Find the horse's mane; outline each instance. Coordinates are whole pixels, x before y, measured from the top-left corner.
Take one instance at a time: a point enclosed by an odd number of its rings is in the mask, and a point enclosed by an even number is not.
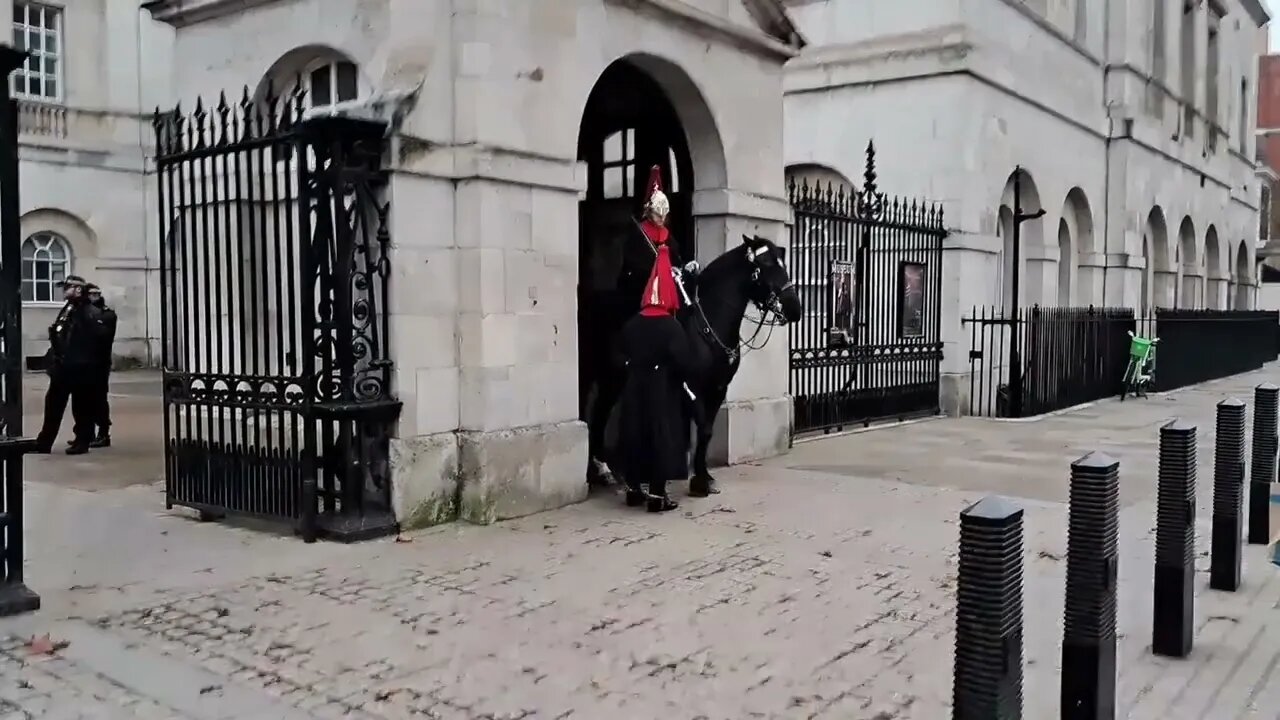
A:
[[[715,258],[699,275],[699,286],[703,285],[707,281],[714,281],[731,269],[735,263],[732,261],[745,259],[745,245],[738,245]]]

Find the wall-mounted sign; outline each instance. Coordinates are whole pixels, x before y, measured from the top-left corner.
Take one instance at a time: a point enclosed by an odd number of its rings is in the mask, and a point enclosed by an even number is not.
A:
[[[855,337],[855,303],[856,281],[853,262],[846,260],[836,260],[831,262],[829,281],[829,301],[828,345],[841,347],[853,344]]]
[[[898,291],[898,335],[904,338],[917,338],[924,336],[924,308],[926,273],[926,265],[922,263],[902,262],[899,266]]]

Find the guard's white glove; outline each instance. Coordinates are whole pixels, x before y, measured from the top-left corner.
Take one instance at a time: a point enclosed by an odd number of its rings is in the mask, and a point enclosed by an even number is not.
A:
[[[683,266],[683,270],[685,273],[694,274],[696,275],[700,270],[700,266],[696,260],[691,260]]]

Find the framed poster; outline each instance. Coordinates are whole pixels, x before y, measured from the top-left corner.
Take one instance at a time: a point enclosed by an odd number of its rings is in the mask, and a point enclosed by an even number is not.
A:
[[[853,344],[855,337],[855,301],[856,281],[853,262],[846,260],[833,260],[830,266],[829,282],[828,335],[828,345],[841,347]]]
[[[917,338],[924,336],[924,302],[926,275],[926,265],[922,263],[902,262],[899,266],[898,291],[898,335],[904,338]]]

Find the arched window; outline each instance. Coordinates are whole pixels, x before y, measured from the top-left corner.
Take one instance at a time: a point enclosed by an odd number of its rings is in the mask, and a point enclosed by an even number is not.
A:
[[[634,197],[638,190],[633,186],[635,181],[635,132],[631,129],[624,129],[613,133],[604,140],[602,162],[601,166],[603,174],[603,199]]]
[[[308,66],[302,77],[302,89],[306,92],[307,106],[312,109],[328,108],[341,103],[357,100],[359,93],[358,73],[355,64],[348,61],[323,59]]]
[[[61,291],[58,285],[70,274],[72,258],[69,245],[64,238],[54,233],[41,231],[29,236],[23,243],[21,248],[22,264],[22,301],[27,302],[58,302],[61,298]]]

